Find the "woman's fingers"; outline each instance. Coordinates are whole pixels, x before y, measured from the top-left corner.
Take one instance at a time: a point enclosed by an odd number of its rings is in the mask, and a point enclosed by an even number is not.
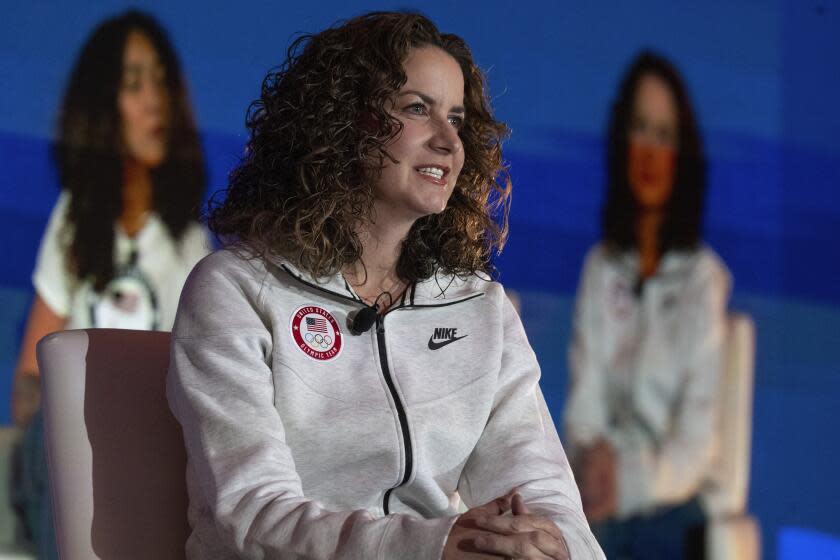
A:
[[[483,505],[472,508],[463,515],[470,517],[481,515],[501,515],[510,508],[510,499],[506,496],[502,496],[491,501]]]
[[[534,532],[520,533],[511,535],[487,534],[477,537],[474,542],[477,549],[483,552],[519,559],[536,560],[568,560],[569,557],[563,539],[557,539],[542,531],[532,531]]]
[[[505,496],[479,508],[474,509],[477,515],[469,521],[484,532],[475,538],[474,545],[478,551],[506,556],[511,558],[565,560],[569,558],[562,532],[552,520],[545,516],[532,514],[519,493],[515,490]],[[509,508],[514,515],[500,515]],[[493,504],[501,510],[497,514]]]
[[[568,560],[568,554],[562,533],[555,523],[547,517],[530,513],[530,510],[518,490],[514,489],[511,492],[484,505],[471,509],[460,517],[458,525],[480,530],[472,534],[476,537],[471,539],[476,552],[499,555],[516,559],[555,560]],[[509,510],[514,515],[502,515]]]
[[[463,518],[472,518],[481,515],[500,515],[512,509],[512,498],[518,494],[515,488],[508,493],[480,506],[477,506],[470,509],[461,516]]]
[[[530,513],[529,509],[526,505],[521,495],[517,492],[513,494],[511,501],[511,510],[515,516],[526,515]]]
[[[521,533],[538,532],[543,532],[555,539],[562,539],[562,533],[555,523],[545,516],[524,514],[516,516],[481,516],[476,519],[476,524],[479,528],[496,533],[504,535],[509,535]]]
[[[486,534],[492,534],[473,526],[469,527],[457,524],[451,530],[445,545],[442,557],[443,560],[499,560],[499,556],[492,553],[480,551],[475,544],[476,538]]]

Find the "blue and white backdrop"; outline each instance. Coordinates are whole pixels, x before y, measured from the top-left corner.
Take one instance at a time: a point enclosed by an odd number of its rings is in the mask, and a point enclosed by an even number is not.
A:
[[[835,0],[749,0],[677,2],[649,0],[631,3],[485,0],[481,2],[426,1],[308,2],[157,2],[140,0],[132,4],[156,14],[171,32],[187,74],[210,170],[211,191],[222,187],[244,144],[244,113],[267,69],[278,64],[295,32],[317,31],[338,19],[375,9],[421,8],[442,27],[465,36],[488,75],[496,113],[513,128],[506,150],[514,181],[511,239],[499,263],[503,282],[522,293],[524,321],[543,367],[545,395],[556,419],[561,416],[567,377],[565,356],[573,294],[584,252],[596,239],[603,182],[603,137],[609,104],[621,72],[638,48],[652,47],[675,59],[687,78],[700,118],[711,165],[705,236],[729,265],[735,278],[733,308],[752,314],[757,324],[757,363],[750,509],[761,519],[766,558],[814,557],[801,543],[813,530],[827,537],[815,545],[836,549],[840,534],[839,442],[834,428],[840,391],[840,199],[836,196],[840,174],[840,4]],[[30,276],[43,226],[59,191],[48,150],[61,91],[80,44],[97,21],[129,6],[116,0],[72,4],[45,0],[4,4],[0,22],[0,422],[8,422],[11,375],[31,293]]]

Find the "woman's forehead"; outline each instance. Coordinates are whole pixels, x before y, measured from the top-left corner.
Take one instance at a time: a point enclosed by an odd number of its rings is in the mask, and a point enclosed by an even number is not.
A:
[[[403,64],[406,75],[406,82],[400,91],[416,91],[423,94],[439,104],[463,106],[464,93],[464,78],[460,65],[450,54],[439,48],[431,46],[411,48]]]

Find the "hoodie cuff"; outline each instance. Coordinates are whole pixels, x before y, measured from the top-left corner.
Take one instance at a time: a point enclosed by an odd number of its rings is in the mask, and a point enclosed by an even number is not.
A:
[[[393,515],[388,528],[382,539],[377,556],[381,560],[388,560],[396,558],[408,558],[420,560],[441,560],[444,547],[452,527],[459,516],[430,519],[423,519],[407,515]]]
[[[580,527],[576,524],[573,525],[568,522],[568,519],[561,516],[553,515],[553,520],[559,527],[563,536],[564,542],[571,560],[605,560],[605,556],[598,543],[585,521],[583,522],[585,527]]]

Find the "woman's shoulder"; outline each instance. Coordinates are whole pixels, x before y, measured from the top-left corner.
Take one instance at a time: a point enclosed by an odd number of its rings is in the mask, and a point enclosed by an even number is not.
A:
[[[713,280],[728,283],[731,279],[731,275],[722,258],[708,244],[702,243],[692,250],[675,252],[672,257],[674,269],[681,271],[690,278],[705,281]]]
[[[691,250],[674,251],[667,255],[667,260],[663,262],[662,269],[663,278],[677,285],[681,285],[686,294],[717,294],[721,300],[727,300],[731,291],[732,281],[732,276],[721,257],[710,247],[704,243]]]
[[[253,328],[261,328],[264,305],[262,291],[265,270],[261,260],[230,248],[225,248],[213,252],[199,261],[190,274],[182,291],[173,332],[176,337],[183,338],[241,331]]]
[[[733,278],[731,273],[723,260],[709,245],[702,244],[697,251],[695,269],[695,277],[702,279],[705,283],[713,285],[716,289],[728,295],[731,291],[733,282]]]
[[[590,280],[602,277],[606,273],[611,272],[623,272],[627,275],[634,276],[636,267],[637,255],[634,251],[622,250],[616,248],[605,242],[598,242],[589,248],[584,257],[581,276],[585,280]]]
[[[57,233],[63,232],[65,227],[68,225],[68,214],[72,197],[71,193],[63,188],[59,193],[50,215],[50,222]]]
[[[214,247],[212,236],[206,227],[201,223],[197,221],[192,221],[188,223],[180,237],[176,242],[179,248],[179,251],[184,258],[191,259],[193,263],[198,261],[212,252]]]
[[[226,247],[213,251],[201,259],[194,267],[187,281],[187,286],[204,285],[232,284],[240,286],[251,284],[258,284],[262,282],[267,271],[263,259],[249,250],[239,247]]]
[[[61,189],[55,203],[54,208],[57,211],[66,211],[72,199],[72,195],[69,191],[65,189]]]
[[[728,268],[718,253],[712,248],[705,244],[701,244],[695,252],[695,258],[698,265],[714,271],[720,274],[729,274]]]
[[[194,242],[197,240],[201,240],[210,239],[210,235],[205,225],[196,220],[190,220],[187,224],[183,231],[182,238],[185,242]]]
[[[470,274],[455,274],[443,271],[439,269],[430,277],[416,283],[412,295],[415,304],[444,304],[461,300],[479,295],[489,296],[504,293],[504,289],[500,283],[481,271]]]

